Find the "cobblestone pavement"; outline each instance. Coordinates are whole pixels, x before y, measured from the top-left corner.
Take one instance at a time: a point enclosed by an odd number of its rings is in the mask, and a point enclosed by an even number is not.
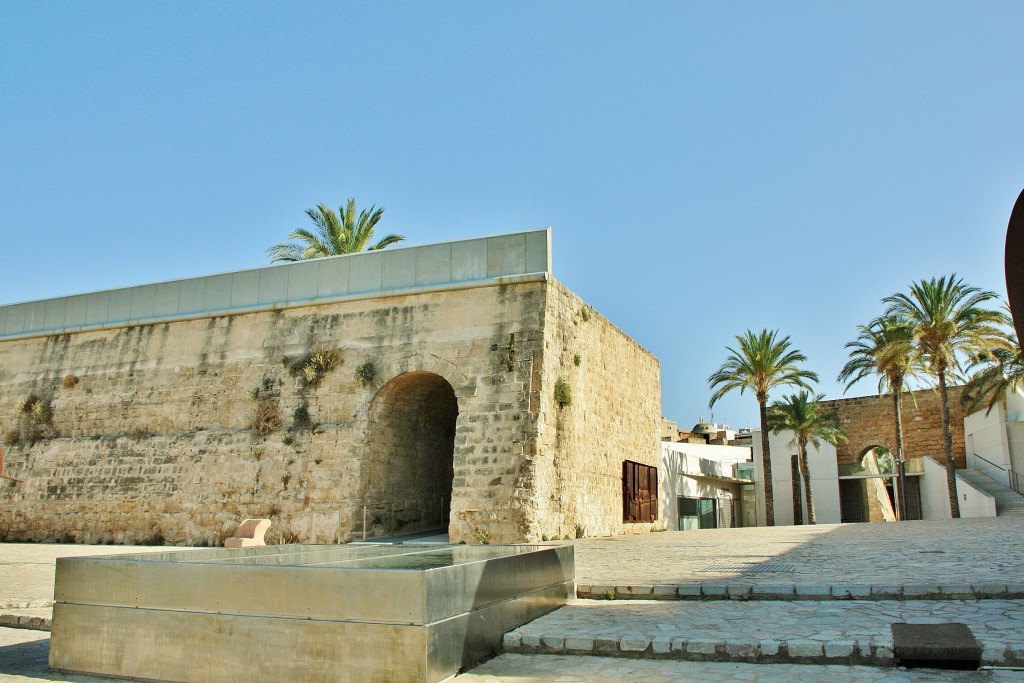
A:
[[[945,585],[1024,584],[1024,517],[998,517],[992,518],[886,523],[702,530],[578,540],[575,544],[576,575],[578,584],[610,586],[627,585],[769,585],[788,584],[814,586],[835,584],[939,586]],[[758,565],[788,570],[779,572],[753,570]],[[727,565],[742,565],[728,569],[710,570]]]
[[[891,661],[891,622],[905,620],[913,622],[959,621],[968,624],[984,646],[987,660],[1001,664],[1024,661],[1024,517],[923,522],[671,532],[576,541],[576,571],[581,590],[654,600],[579,601],[520,628],[507,639],[510,649],[548,654],[505,654],[457,678],[458,683],[546,681],[698,680],[789,681],[794,679],[848,681],[1024,681],[1024,672],[912,672],[876,666]],[[0,613],[46,613],[52,598],[55,557],[63,555],[90,555],[167,550],[171,548],[25,544],[0,544],[0,608]],[[0,682],[38,680],[100,681],[92,676],[66,677],[46,669],[48,633],[0,627]],[[733,659],[746,661],[678,661],[684,659]],[[763,663],[782,660],[822,663]]]
[[[728,663],[625,659],[604,657],[555,655],[537,656],[504,654],[455,679],[455,683],[629,683],[642,681],[646,683],[718,683],[722,681],[742,681],[752,683],[792,683],[796,681],[843,683],[955,683],[1004,683],[1024,681],[1024,672],[1003,670],[993,671],[942,671],[930,669],[880,669],[866,666]]]
[[[892,623],[942,623],[953,621],[966,624],[984,649],[982,659],[987,665],[1024,664],[1024,600],[928,601],[759,601],[743,602],[725,601],[678,602],[581,600],[517,628],[505,636],[505,652],[609,655],[628,657],[660,657],[684,659],[722,659],[746,661],[796,661],[891,666],[893,662]]]

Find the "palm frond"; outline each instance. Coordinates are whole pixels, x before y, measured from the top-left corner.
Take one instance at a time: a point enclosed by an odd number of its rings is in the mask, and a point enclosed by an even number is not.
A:
[[[840,427],[838,415],[833,411],[821,411],[819,404],[825,397],[821,394],[813,396],[805,390],[798,393],[785,396],[782,400],[773,402],[768,413],[768,427],[771,432],[793,431],[795,441],[805,443],[812,443],[817,449],[822,441],[835,445],[847,439],[846,432]]]
[[[279,244],[267,250],[272,262],[305,260],[364,251],[372,239],[375,227],[381,219],[384,209],[374,206],[357,213],[355,198],[349,198],[346,204],[337,211],[322,203],[304,211],[312,223],[312,229],[301,228],[292,232],[288,239],[297,240],[299,244]],[[403,235],[389,234],[368,249],[378,250],[405,240]]]
[[[1016,336],[1010,334],[1008,338],[1011,348],[996,348],[983,355],[972,359],[971,368],[977,370],[968,383],[961,397],[962,403],[972,412],[987,407],[986,414],[990,413],[1008,390],[1013,391],[1024,386],[1024,356]]]
[[[708,378],[709,386],[714,391],[708,405],[713,407],[715,403],[732,390],[738,389],[742,395],[749,388],[756,396],[759,403],[766,401],[770,391],[778,386],[789,385],[810,389],[809,383],[818,381],[818,376],[814,373],[796,366],[807,359],[801,352],[791,348],[790,337],[778,338],[778,332],[764,329],[757,334],[749,330],[736,337],[738,348],[726,347],[728,354],[725,362]]]

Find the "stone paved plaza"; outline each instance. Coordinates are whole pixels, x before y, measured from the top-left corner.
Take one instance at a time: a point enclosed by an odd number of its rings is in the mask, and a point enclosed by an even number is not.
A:
[[[577,583],[583,586],[663,585],[694,586],[702,584],[715,586],[800,585],[806,587],[838,585],[945,586],[1011,585],[1024,591],[1024,518],[1001,517],[991,518],[891,523],[803,526],[706,530],[687,532],[666,532],[630,537],[576,541]],[[749,565],[789,565],[791,572],[751,572]],[[744,565],[744,571],[730,570],[708,571],[718,565]]]
[[[614,600],[581,599],[506,635],[507,652],[456,678],[461,683],[552,681],[590,683],[598,681],[791,681],[795,679],[841,681],[1024,681],[1024,672],[1011,666],[1024,660],[1024,527],[1019,517],[925,522],[672,532],[576,541],[577,582],[583,595],[614,596]],[[912,671],[892,667],[891,624],[899,620],[914,623],[965,622],[985,648],[982,661],[996,668],[974,672]],[[0,544],[0,604],[8,615],[26,612],[10,608],[31,605],[32,612],[45,616],[51,596],[55,556],[135,552],[141,548]],[[62,675],[47,670],[48,634],[38,630],[0,628],[0,681],[60,680],[99,681],[94,677]]]

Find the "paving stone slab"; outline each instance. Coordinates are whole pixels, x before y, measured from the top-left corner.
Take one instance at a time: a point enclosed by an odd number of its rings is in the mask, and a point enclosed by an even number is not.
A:
[[[965,668],[976,668],[982,654],[982,646],[976,639],[968,626],[960,623],[922,624],[894,623],[892,627],[893,637],[893,648],[897,663],[904,664],[910,662],[938,662],[963,663]],[[989,661],[995,657],[997,648],[990,645]]]

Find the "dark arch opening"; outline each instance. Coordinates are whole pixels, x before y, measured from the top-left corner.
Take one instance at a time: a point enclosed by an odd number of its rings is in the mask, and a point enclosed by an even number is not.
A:
[[[454,444],[458,404],[453,387],[442,377],[434,373],[418,371],[405,373],[393,379],[380,389],[370,404],[368,435],[368,457],[363,468],[363,500],[367,510],[366,529],[368,537],[435,529],[448,529],[454,471]]]

